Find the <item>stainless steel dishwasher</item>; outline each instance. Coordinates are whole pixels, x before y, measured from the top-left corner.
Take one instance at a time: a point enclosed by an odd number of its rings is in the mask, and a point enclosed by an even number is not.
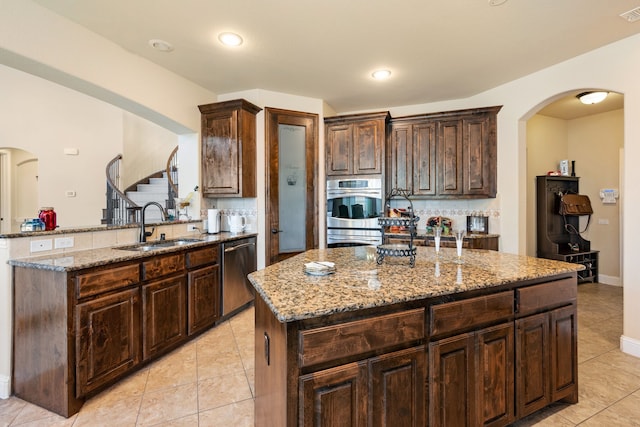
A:
[[[222,288],[222,315],[224,316],[229,314],[248,303],[254,299],[254,290],[246,276],[257,269],[256,256],[256,237],[251,237],[223,243],[222,248],[222,273],[223,277]]]

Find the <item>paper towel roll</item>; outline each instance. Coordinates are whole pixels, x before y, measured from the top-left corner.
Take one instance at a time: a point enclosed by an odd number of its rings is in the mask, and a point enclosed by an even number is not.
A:
[[[209,234],[217,234],[220,230],[220,220],[219,209],[208,209],[208,224],[207,229]]]

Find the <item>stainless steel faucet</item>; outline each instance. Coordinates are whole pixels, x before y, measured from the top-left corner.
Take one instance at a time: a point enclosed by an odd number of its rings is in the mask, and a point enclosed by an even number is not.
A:
[[[154,229],[150,232],[146,232],[145,227],[145,214],[146,208],[151,205],[155,205],[160,209],[163,219],[163,220],[167,220],[167,215],[165,209],[157,202],[153,201],[145,204],[141,211],[141,219],[140,226],[139,243],[146,242],[146,238],[153,234]]]

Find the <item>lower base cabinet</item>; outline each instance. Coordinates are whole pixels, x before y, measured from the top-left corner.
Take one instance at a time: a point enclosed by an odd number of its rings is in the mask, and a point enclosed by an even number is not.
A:
[[[517,408],[519,416],[526,416],[548,405],[549,403],[564,399],[571,403],[577,403],[577,366],[574,362],[577,358],[576,307],[572,305],[516,320],[516,345],[518,357],[517,362]]]
[[[180,276],[152,282],[142,286],[143,302],[143,359],[145,360],[178,344],[186,338],[186,323],[185,282],[184,277]]]
[[[76,328],[77,332],[75,343],[77,359],[76,370],[76,388],[75,395],[84,396],[101,386],[124,374],[140,362],[140,348],[139,344],[140,328],[140,297],[138,289],[130,289],[113,295],[102,297],[76,305]]]
[[[513,323],[488,328],[477,332],[463,334],[434,342],[429,345],[430,366],[429,389],[429,426],[500,426],[507,425],[515,420],[514,405],[514,372],[513,368],[514,348]]]
[[[342,426],[427,426],[431,427],[468,426],[506,426],[554,402],[561,401],[576,403],[578,398],[577,367],[577,279],[576,275],[556,277],[540,283],[517,283],[494,292],[463,294],[397,305],[393,309],[367,311],[348,316],[344,313],[288,323],[280,323],[262,298],[256,298],[256,383],[255,426],[325,427]]]
[[[333,426],[399,426],[414,427],[423,426],[425,421],[425,394],[424,379],[426,375],[426,354],[424,345],[416,348],[409,349],[302,376],[299,381],[301,394],[299,426],[308,427]]]

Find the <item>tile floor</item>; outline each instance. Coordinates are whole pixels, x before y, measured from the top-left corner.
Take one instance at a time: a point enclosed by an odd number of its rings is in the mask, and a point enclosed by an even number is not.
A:
[[[93,426],[226,426],[253,426],[253,381],[254,375],[253,308],[250,308],[86,402],[79,413],[68,420],[14,397],[0,401],[0,426]],[[622,288],[596,284],[579,285],[578,321],[579,325],[579,403],[575,405],[556,404],[515,424],[518,426],[640,426],[640,359],[619,352],[619,338],[622,332]]]

